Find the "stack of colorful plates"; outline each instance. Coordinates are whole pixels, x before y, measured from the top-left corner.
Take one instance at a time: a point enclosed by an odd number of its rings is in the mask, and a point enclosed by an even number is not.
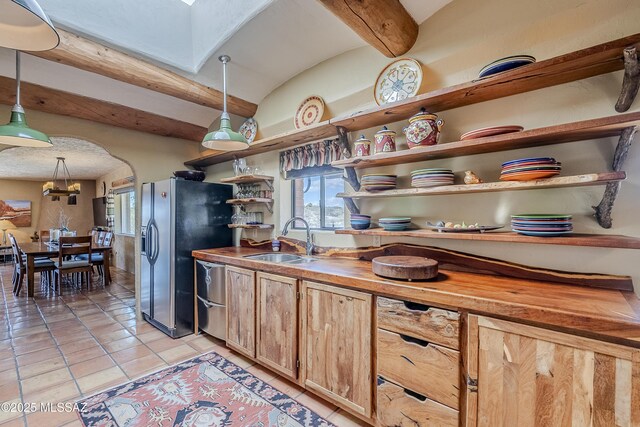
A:
[[[431,168],[427,169],[422,169],[411,172],[411,183],[412,187],[422,188],[427,187],[433,187],[447,185],[452,185],[454,181],[454,174],[450,169],[442,168]]]
[[[557,162],[554,158],[546,157],[539,157],[537,158],[527,158],[509,161],[502,164],[502,169],[500,179],[504,181],[524,181],[547,178],[560,174],[561,170],[561,163]]]
[[[485,77],[516,68],[533,63],[537,60],[533,56],[525,55],[517,55],[503,58],[495,61],[487,65],[481,69],[479,74],[479,78]]]
[[[559,236],[572,233],[572,215],[544,214],[521,214],[519,215],[512,215],[511,225],[513,231],[520,234],[532,236]]]
[[[350,224],[353,229],[357,230],[361,230],[368,229],[371,223],[371,216],[362,214],[351,214]]]
[[[378,222],[381,227],[386,231],[402,231],[409,227],[411,223],[411,218],[407,217],[390,217],[386,218],[380,218]]]
[[[397,182],[397,175],[366,174],[362,176],[361,182],[361,186],[364,190],[369,191],[378,191],[395,189]]]

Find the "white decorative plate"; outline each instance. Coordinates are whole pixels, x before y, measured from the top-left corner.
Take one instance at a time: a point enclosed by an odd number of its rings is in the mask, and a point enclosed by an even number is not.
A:
[[[374,97],[377,104],[380,105],[404,100],[417,94],[421,86],[423,74],[421,64],[414,59],[406,58],[401,58],[391,63],[381,71],[374,88]]]
[[[252,143],[255,138],[257,131],[257,121],[253,118],[248,118],[241,126],[239,129],[239,133],[243,135],[248,143]]]
[[[294,124],[296,129],[298,129],[312,125],[320,122],[324,113],[324,102],[322,98],[318,96],[310,96],[302,102],[298,108],[294,117]]]

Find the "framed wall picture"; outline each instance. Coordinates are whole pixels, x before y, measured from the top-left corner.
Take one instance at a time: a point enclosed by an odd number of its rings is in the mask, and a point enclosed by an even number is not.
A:
[[[8,220],[12,222],[15,227],[30,227],[32,222],[32,210],[31,201],[25,200],[0,200],[0,220]]]

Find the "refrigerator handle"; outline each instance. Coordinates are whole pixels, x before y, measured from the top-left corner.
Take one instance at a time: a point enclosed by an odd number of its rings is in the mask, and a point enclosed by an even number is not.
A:
[[[145,232],[143,236],[145,245],[144,250],[147,257],[147,260],[150,261],[151,259],[151,243],[150,241],[152,237],[151,222],[151,220],[149,220],[145,228]]]
[[[150,224],[151,229],[153,230],[152,235],[153,237],[151,241],[151,257],[153,264],[157,260],[159,253],[159,235],[157,227],[155,220],[152,220]]]
[[[211,302],[206,300],[200,296],[198,294],[197,298],[208,308],[219,307],[225,307],[225,305]]]

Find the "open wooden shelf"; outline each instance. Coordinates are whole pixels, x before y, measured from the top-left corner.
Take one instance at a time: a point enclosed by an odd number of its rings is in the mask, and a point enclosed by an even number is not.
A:
[[[269,198],[245,198],[241,199],[230,199],[225,202],[228,204],[238,205],[253,204],[269,204],[273,203],[273,199]]]
[[[467,184],[442,186],[425,188],[419,188],[401,189],[372,192],[362,191],[351,193],[339,193],[336,197],[347,198],[381,198],[461,194],[491,192],[525,190],[555,188],[604,185],[610,182],[614,182],[623,180],[627,177],[625,172],[606,172],[604,173],[598,173],[569,176],[556,177],[552,178],[527,181],[514,181],[496,182],[468,185]]]
[[[335,167],[342,167],[365,168],[412,163],[421,161],[478,154],[510,150],[602,138],[620,135],[625,128],[640,125],[640,112],[630,113],[528,130],[507,134],[462,141],[451,142],[388,153],[381,153],[364,157],[358,157],[336,161],[331,164]]]
[[[433,112],[438,112],[570,82],[620,70],[624,67],[623,49],[632,46],[640,47],[640,34],[635,34],[630,36],[548,59],[484,78],[432,91],[395,103],[383,105],[341,116],[301,129],[254,141],[248,149],[242,151],[226,152],[212,150],[204,151],[199,158],[185,162],[185,165],[200,168],[228,161],[236,157],[244,157],[269,151],[280,150],[304,143],[337,136],[337,127],[343,127],[350,132],[383,125],[407,119],[423,108]]]
[[[362,235],[369,236],[426,238],[460,240],[491,241],[496,242],[546,244],[573,246],[581,246],[615,248],[632,249],[640,249],[640,238],[617,235],[573,234],[569,235],[552,237],[538,237],[521,235],[514,232],[499,232],[495,231],[480,233],[448,233],[422,229],[399,231],[386,231],[381,228],[374,228],[365,230],[355,230],[351,229],[335,230],[336,234]]]
[[[228,227],[234,229],[273,229],[275,225],[271,224],[243,224],[245,225],[237,224],[228,224]]]
[[[274,176],[260,175],[241,175],[227,178],[223,178],[219,181],[222,183],[245,184],[253,183],[266,182],[271,182],[274,180]]]
[[[303,128],[294,130],[255,141],[246,150],[229,152],[210,150],[203,152],[201,156],[196,159],[185,162],[186,166],[201,168],[239,158],[276,150],[280,150],[308,142],[335,137],[337,133],[336,127],[330,124],[328,120],[320,123]]]

